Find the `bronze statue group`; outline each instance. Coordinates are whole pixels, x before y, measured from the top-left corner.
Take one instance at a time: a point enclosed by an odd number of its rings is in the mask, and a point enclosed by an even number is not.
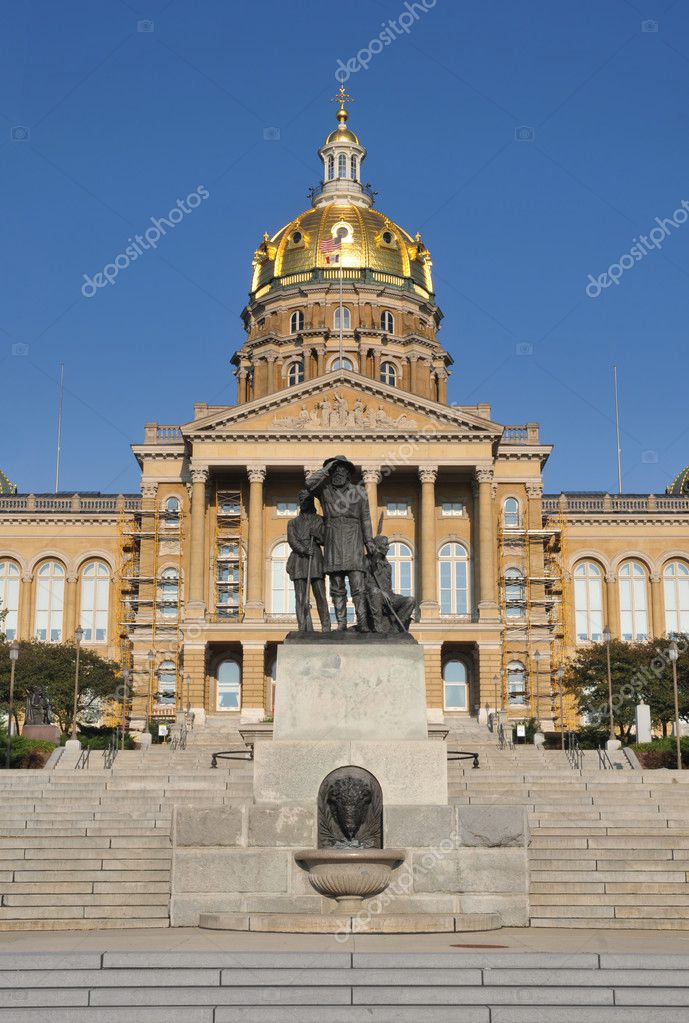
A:
[[[322,631],[330,631],[331,624],[324,576],[329,578],[337,631],[347,631],[347,581],[354,607],[357,632],[387,634],[408,632],[412,620],[416,617],[417,605],[414,598],[395,594],[392,588],[392,568],[387,559],[390,544],[386,536],[373,534],[367,494],[363,486],[352,482],[356,467],[344,456],[339,455],[325,461],[324,466],[308,476],[298,497],[300,513],[288,523],[288,543],[291,551],[287,564],[287,572],[294,585],[297,620],[300,633],[313,631],[311,608],[312,595],[320,619]],[[314,499],[317,495],[325,515],[317,514]]]

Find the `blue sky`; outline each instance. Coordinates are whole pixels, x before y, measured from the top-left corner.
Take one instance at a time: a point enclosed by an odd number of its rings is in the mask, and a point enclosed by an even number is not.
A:
[[[261,238],[307,207],[306,188],[320,176],[315,151],[334,122],[337,61],[366,60],[384,23],[409,11],[403,0],[358,0],[331,5],[318,0],[146,0],[29,0],[3,6],[0,148],[3,170],[0,465],[23,491],[53,487],[58,372],[65,362],[62,489],[136,490],[138,472],[128,444],[142,439],[145,420],[173,423],[191,419],[193,402],[231,403],[236,393],[228,359],[243,339],[239,314],[247,297],[252,252]],[[445,316],[440,338],[456,360],[448,394],[453,403],[491,402],[495,419],[508,424],[536,420],[555,449],[546,472],[547,490],[616,488],[612,366],[619,365],[623,435],[623,488],[629,492],[659,492],[689,459],[686,382],[689,299],[689,223],[672,225],[595,298],[585,289],[648,233],[689,199],[689,17],[683,0],[428,0],[409,28],[351,75],[346,86],[356,99],[349,122],[369,149],[365,177],[380,191],[376,205],[414,234],[419,229],[433,256],[437,297]],[[86,273],[91,276],[201,184],[209,196],[108,286],[87,300],[80,291]]]

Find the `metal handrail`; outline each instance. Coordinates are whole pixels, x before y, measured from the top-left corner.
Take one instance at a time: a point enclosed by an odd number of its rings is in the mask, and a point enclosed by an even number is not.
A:
[[[91,751],[90,747],[86,747],[82,749],[78,759],[75,765],[74,770],[82,770],[87,768],[89,761]]]
[[[473,768],[478,770],[480,766],[479,761],[479,752],[472,752],[447,749],[447,758],[448,762],[458,761],[471,759],[473,762]]]
[[[108,746],[103,751],[104,769],[111,769],[119,751],[120,737],[120,729],[118,726],[111,736]]]
[[[513,749],[513,744],[512,739],[507,739],[505,731],[504,724],[501,722],[498,727],[498,747],[500,750]]]
[[[569,732],[567,738],[567,743],[566,754],[572,770],[582,770],[583,766],[583,752],[580,747],[578,737],[575,733]]]
[[[247,748],[243,750],[228,750],[216,752],[211,755],[211,768],[218,768],[217,759],[231,760],[252,761],[254,757],[254,744],[247,744]]]
[[[173,752],[178,750],[182,751],[186,749],[188,733],[187,724],[183,724],[178,732],[173,735],[170,743],[170,747]]]
[[[600,746],[598,749],[598,758],[599,768],[605,770],[614,769],[614,765],[607,751]]]

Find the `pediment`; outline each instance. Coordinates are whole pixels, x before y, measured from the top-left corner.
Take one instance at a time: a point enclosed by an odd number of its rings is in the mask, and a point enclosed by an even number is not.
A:
[[[458,439],[495,440],[502,436],[502,426],[461,407],[441,405],[347,371],[329,374],[272,395],[239,405],[214,410],[207,415],[182,427],[183,434],[191,440],[218,439],[247,433],[272,437],[302,435],[312,436],[389,435],[407,435],[426,430],[452,435]]]

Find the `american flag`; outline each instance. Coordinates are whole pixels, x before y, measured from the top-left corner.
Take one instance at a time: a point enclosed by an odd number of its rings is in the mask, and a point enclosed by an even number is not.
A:
[[[320,252],[326,255],[326,264],[339,263],[340,240],[339,238],[330,238],[320,242]]]

